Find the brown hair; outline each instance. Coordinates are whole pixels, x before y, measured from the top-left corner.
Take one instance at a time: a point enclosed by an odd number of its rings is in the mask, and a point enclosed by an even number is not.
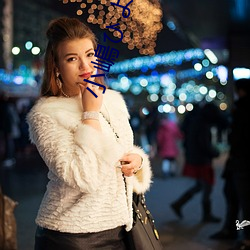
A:
[[[89,38],[92,42],[95,50],[97,46],[97,41],[95,36],[91,29],[85,24],[76,18],[61,17],[50,21],[46,34],[48,41],[47,47],[45,52],[44,63],[44,70],[43,81],[41,87],[41,96],[59,96],[62,94],[56,83],[56,67],[58,62],[57,53],[57,49],[60,43],[67,40],[71,40],[85,38]],[[103,78],[97,77],[95,81],[103,85]]]

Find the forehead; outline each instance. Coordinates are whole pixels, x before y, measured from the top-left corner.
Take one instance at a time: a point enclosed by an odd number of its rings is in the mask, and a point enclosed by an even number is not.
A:
[[[58,50],[59,56],[62,52],[62,54],[69,53],[75,53],[84,52],[90,49],[94,48],[93,42],[88,38],[82,38],[80,39],[66,40],[61,42],[58,46]]]

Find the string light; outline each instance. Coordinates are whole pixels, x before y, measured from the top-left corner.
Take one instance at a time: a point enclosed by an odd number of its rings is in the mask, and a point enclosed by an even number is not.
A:
[[[128,44],[128,49],[132,50],[136,48],[138,49],[140,54],[147,55],[152,55],[156,53],[154,49],[156,45],[157,33],[159,33],[163,27],[161,21],[163,13],[160,4],[158,0],[134,0],[128,7],[130,10],[130,15],[128,18],[124,18],[122,15],[123,8],[116,6],[111,5],[111,2],[117,3],[117,0],[113,2],[109,0],[87,0],[86,3],[81,3],[83,1],[79,0],[78,1],[80,3],[78,11],[75,13],[79,16],[84,14],[82,13],[88,13],[87,22],[94,24],[98,24],[101,29],[106,29],[106,26],[112,25],[118,23],[121,31],[122,31],[124,36],[122,42]],[[110,32],[112,32],[114,37],[120,38],[121,34],[113,29],[109,29]],[[128,0],[120,0],[119,5],[124,6],[128,5]],[[75,0],[67,1],[64,0],[63,3],[66,4],[77,1]],[[84,12],[83,9],[87,9]]]

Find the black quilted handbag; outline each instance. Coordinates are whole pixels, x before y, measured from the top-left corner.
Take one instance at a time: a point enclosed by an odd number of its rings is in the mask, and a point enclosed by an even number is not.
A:
[[[159,235],[154,223],[154,220],[151,213],[148,209],[146,205],[145,197],[143,194],[139,194],[133,193],[133,226],[131,230],[127,234],[127,241],[129,250],[162,250],[163,247],[160,241]]]

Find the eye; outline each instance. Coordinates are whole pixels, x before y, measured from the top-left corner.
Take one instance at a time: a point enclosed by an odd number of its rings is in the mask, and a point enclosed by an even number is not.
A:
[[[69,57],[71,58],[67,58],[68,63],[69,62],[78,60],[77,59],[76,57]]]
[[[91,52],[87,54],[88,57],[92,57],[96,54],[93,52]]]

